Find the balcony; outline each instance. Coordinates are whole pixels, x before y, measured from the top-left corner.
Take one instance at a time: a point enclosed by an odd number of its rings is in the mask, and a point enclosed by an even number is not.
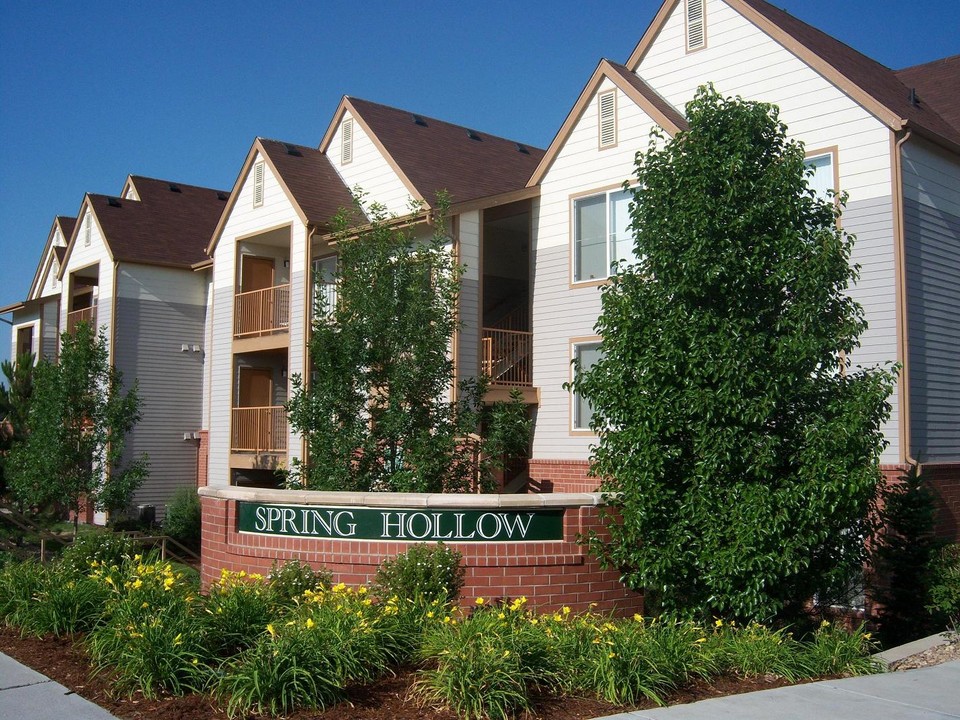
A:
[[[532,387],[531,359],[532,351],[532,333],[527,331],[509,330],[490,328],[482,328],[482,371],[490,380],[492,386]]]
[[[239,293],[235,297],[234,328],[234,337],[238,339],[258,337],[288,330],[289,322],[290,290],[289,283],[263,289]]]
[[[288,424],[286,412],[283,406],[268,406],[264,407],[250,407],[234,408],[232,412],[231,448],[232,452],[282,453],[287,451]]]
[[[86,322],[90,327],[95,329],[97,316],[97,310],[96,305],[67,313],[66,332],[72,334],[77,324],[81,322]]]

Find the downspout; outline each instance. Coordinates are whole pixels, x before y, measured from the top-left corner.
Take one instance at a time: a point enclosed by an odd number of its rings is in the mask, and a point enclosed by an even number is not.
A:
[[[896,290],[897,342],[899,361],[901,366],[898,384],[898,409],[899,413],[898,432],[900,447],[900,457],[904,463],[917,466],[920,470],[920,462],[911,455],[910,370],[906,250],[905,241],[904,201],[902,162],[902,146],[910,139],[912,131],[907,128],[896,142],[892,153],[893,169],[894,244],[895,256]]]

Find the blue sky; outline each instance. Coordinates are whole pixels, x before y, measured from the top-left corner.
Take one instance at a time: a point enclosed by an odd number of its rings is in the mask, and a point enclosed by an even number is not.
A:
[[[55,214],[75,215],[85,192],[117,194],[129,173],[230,190],[255,135],[308,145],[317,145],[343,93],[396,106],[545,148],[601,57],[624,62],[661,5],[659,0],[640,0],[627,5],[566,0],[543,2],[484,0],[475,3],[385,1],[289,3],[167,2],[123,3],[0,0],[0,271],[0,306],[24,299]],[[776,4],[886,65],[898,69],[960,52],[960,1],[779,0]],[[9,355],[9,325],[0,324],[0,360]]]

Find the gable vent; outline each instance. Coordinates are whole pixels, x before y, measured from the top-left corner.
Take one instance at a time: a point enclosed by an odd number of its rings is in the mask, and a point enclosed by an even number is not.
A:
[[[686,30],[687,50],[690,51],[700,49],[705,46],[705,30],[704,7],[704,0],[685,0],[686,8]]]
[[[254,176],[253,199],[253,203],[254,207],[258,207],[263,204],[264,194],[264,164],[261,160],[254,165]]]
[[[346,164],[351,162],[353,158],[353,119],[351,118],[343,121],[341,128],[341,163]]]
[[[91,246],[91,219],[88,213],[84,221],[84,246]]]
[[[615,146],[617,142],[616,109],[615,91],[611,91],[600,94],[599,98],[599,147],[603,148]]]

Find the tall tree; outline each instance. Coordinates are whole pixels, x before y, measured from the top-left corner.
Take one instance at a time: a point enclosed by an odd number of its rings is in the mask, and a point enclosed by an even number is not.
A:
[[[34,354],[25,353],[18,356],[15,364],[5,359],[0,368],[7,382],[0,381],[0,495],[4,494],[7,488],[5,466],[8,453],[14,442],[22,440],[28,433],[27,425],[30,399],[32,394],[33,384]]]
[[[571,387],[593,405],[592,427],[600,437],[591,460],[612,505],[609,541],[594,537],[594,546],[608,563],[622,569],[628,585],[649,590],[669,611],[759,619],[783,614],[821,590],[841,585],[863,566],[865,536],[871,532],[870,510],[881,478],[877,460],[885,442],[881,431],[895,377],[891,369],[852,367],[850,358],[866,325],[861,307],[846,293],[859,271],[849,262],[854,239],[838,226],[842,201],[820,200],[810,188],[802,144],[788,140],[776,106],[722,97],[711,88],[701,88],[687,108],[689,129],[668,140],[656,132],[646,153],[637,154],[632,220],[637,263],[619,269],[602,292],[602,312],[596,327],[602,338],[602,358],[589,369],[579,368]]]
[[[8,480],[17,499],[27,505],[40,507],[55,505],[74,512],[76,519],[83,504],[92,504],[96,510],[116,511],[125,508],[134,492],[146,476],[148,464],[145,455],[123,464],[125,437],[140,418],[140,400],[135,385],[124,393],[121,373],[109,364],[106,339],[102,332],[97,336],[88,324],[80,323],[73,332],[63,334],[59,364],[41,363],[35,369],[33,395],[29,412],[29,436],[13,445],[8,462]]]
[[[454,365],[448,346],[458,325],[457,307],[462,271],[451,250],[443,206],[432,219],[433,235],[418,239],[410,228],[394,223],[383,207],[375,204],[365,210],[371,221],[358,231],[344,212],[337,219],[338,271],[319,286],[310,348],[311,378],[307,385],[300,376],[292,378],[293,392],[287,407],[292,427],[307,438],[308,464],[294,463],[292,481],[313,489],[427,492],[468,490],[476,480],[478,443],[476,437],[486,416],[482,403],[485,381],[474,379],[461,382],[454,397]],[[522,431],[525,426],[517,416],[526,413],[521,402],[497,406],[487,424],[511,423]],[[497,432],[497,459],[488,458],[491,465],[504,454],[502,439]]]

